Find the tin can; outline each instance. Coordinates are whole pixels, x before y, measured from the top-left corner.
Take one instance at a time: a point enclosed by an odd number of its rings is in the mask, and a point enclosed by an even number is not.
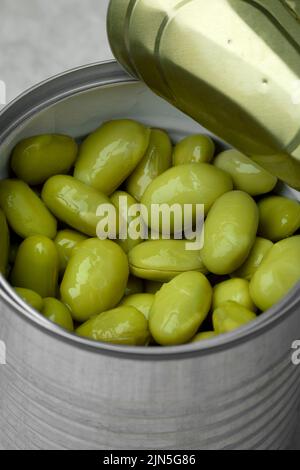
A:
[[[300,289],[299,285],[279,304],[250,324],[239,330],[212,340],[175,347],[132,348],[93,342],[62,330],[22,302],[5,280],[0,278],[0,340],[6,343],[7,365],[0,365],[0,448],[7,449],[217,449],[282,449],[287,447],[295,427],[300,396],[300,368],[291,363],[292,344],[300,330]],[[16,142],[22,138],[38,133],[51,132],[66,133],[79,138],[93,130],[104,120],[122,117],[134,118],[149,125],[165,128],[169,131],[174,141],[187,134],[204,131],[199,125],[150,91],[145,85],[130,78],[115,62],[87,66],[56,77],[27,92],[0,113],[0,177],[7,176],[9,155]],[[291,197],[299,197],[295,191],[285,188],[285,193]],[[223,144],[217,140],[220,149]]]
[[[225,141],[250,156],[268,170],[296,189],[300,189],[300,41],[299,8],[296,3],[288,0],[173,0],[111,0],[108,18],[108,33],[112,49],[117,60],[132,74],[142,80],[153,90]]]

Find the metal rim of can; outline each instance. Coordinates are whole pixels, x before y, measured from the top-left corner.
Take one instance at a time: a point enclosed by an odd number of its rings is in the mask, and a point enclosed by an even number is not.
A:
[[[89,340],[68,332],[48,320],[20,299],[7,281],[0,274],[0,299],[16,313],[45,333],[54,336],[58,339],[68,342],[77,347],[83,347],[97,353],[114,355],[118,357],[149,360],[173,360],[182,357],[201,356],[217,351],[231,348],[237,343],[248,341],[259,333],[263,333],[285,320],[291,314],[300,307],[300,283],[280,302],[252,322],[239,329],[212,339],[194,343],[168,347],[136,347],[116,345]],[[103,86],[129,83],[137,80],[131,77],[114,61],[104,61],[76,68],[50,78],[26,91],[0,111],[0,147],[10,133],[32,116],[54,104],[78,93]]]

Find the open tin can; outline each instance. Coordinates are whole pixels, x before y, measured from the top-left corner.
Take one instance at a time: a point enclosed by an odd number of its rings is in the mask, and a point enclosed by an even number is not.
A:
[[[294,188],[300,191],[300,41],[299,6],[291,0],[111,0],[108,17],[108,35],[115,57],[129,73],[145,82],[150,88],[234,147],[250,156],[262,166]]]
[[[291,363],[292,344],[300,335],[300,284],[280,303],[254,321],[239,330],[208,341],[167,348],[125,347],[93,342],[62,330],[22,302],[2,276],[0,282],[0,339],[6,343],[7,364],[0,367],[0,446],[4,449],[252,449],[283,449],[287,447],[295,428],[300,397],[300,368]],[[106,120],[125,117],[136,119],[151,126],[166,128],[174,141],[190,133],[207,132],[201,126],[152,92],[142,83],[130,78],[114,61],[88,66],[60,75],[28,91],[0,113],[0,178],[7,176],[9,156],[15,144],[22,138],[41,133],[64,133],[80,139]],[[297,199],[298,193],[286,187],[277,190]],[[220,140],[214,139],[221,150],[224,145]]]

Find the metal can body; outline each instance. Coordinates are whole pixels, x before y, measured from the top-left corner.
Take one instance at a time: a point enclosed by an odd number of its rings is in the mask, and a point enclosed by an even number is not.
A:
[[[287,2],[279,0],[244,0],[212,0],[208,2],[204,0],[111,0],[108,21],[108,32],[112,49],[117,59],[128,71],[142,80],[153,90],[227,142],[252,157],[270,171],[296,189],[300,190],[300,98],[300,31],[299,18]]]
[[[2,278],[0,284],[0,340],[6,342],[7,364],[0,367],[0,448],[12,449],[281,449],[287,446],[295,426],[300,393],[300,368],[291,363],[292,344],[300,330],[300,286],[296,287],[281,303],[255,321],[240,330],[209,341],[171,348],[132,348],[94,343],[61,330],[24,304]],[[142,84],[131,79],[113,62],[86,67],[55,78],[25,94],[6,109],[0,116],[0,178],[7,174],[9,154],[15,143],[23,137],[44,132],[60,132],[80,137],[95,129],[102,121],[120,117],[132,117],[151,125],[166,128],[175,140],[184,135],[201,131],[199,125],[156,96]],[[290,196],[299,197],[293,191]]]

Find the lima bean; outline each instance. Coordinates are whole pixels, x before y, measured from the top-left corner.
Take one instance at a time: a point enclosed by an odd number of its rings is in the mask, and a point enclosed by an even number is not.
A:
[[[212,294],[212,289],[207,279],[203,274],[195,272],[186,272],[181,274],[168,283],[164,285],[156,295],[150,313],[149,321],[150,331],[154,339],[158,344],[167,346],[186,343],[192,339],[207,316],[211,306]]]
[[[37,293],[43,298],[48,297],[55,297],[57,287],[59,263],[57,250],[53,241],[46,237],[42,236],[32,236],[23,241],[19,248],[14,266],[11,275],[11,280],[13,285],[19,288],[24,288],[32,290]]]
[[[273,243],[269,240],[259,237],[257,237],[255,242],[250,252],[248,257],[245,262],[238,270],[233,273],[233,277],[238,277],[246,279],[250,281],[256,271],[262,262],[264,258],[273,246]]]
[[[52,239],[56,236],[57,226],[56,220],[48,210],[42,201],[28,185],[22,181],[14,179],[7,179],[0,181],[0,205],[6,215],[10,227],[21,237],[26,238],[35,235],[42,235]]]
[[[186,250],[186,240],[151,240],[143,243],[131,250],[128,255],[130,270],[132,274],[143,279],[163,282],[171,280],[179,274],[185,271],[198,271],[203,273],[207,273],[201,257],[200,250],[196,251],[192,251]]]
[[[235,302],[231,301],[227,301],[218,307],[213,313],[213,321],[214,329],[217,334],[224,334],[239,328],[248,323],[252,321],[256,318],[256,314],[239,304]]]
[[[97,229],[98,224],[105,216],[97,216],[97,210],[102,204],[112,205],[108,197],[96,190],[75,179],[74,177],[66,175],[58,175],[50,178],[45,184],[42,191],[42,198],[46,205],[57,218],[71,227],[91,237],[96,237]]]
[[[97,130],[88,136],[81,146],[78,159],[75,166],[74,177],[86,184],[95,188],[107,195],[112,194],[126,179],[133,171],[144,156],[148,146],[150,137],[150,130],[141,124],[131,120],[118,120],[105,123]]]
[[[73,230],[66,229],[58,232],[54,242],[56,246],[58,252],[59,260],[59,269],[61,274],[64,273],[71,256],[75,247],[77,247],[79,243],[87,239],[87,237]]]
[[[214,165],[230,174],[233,180],[235,189],[244,191],[252,196],[255,196],[267,193],[273,190],[277,182],[277,178],[248,157],[234,149],[231,149],[223,152],[217,156],[214,161]]]
[[[138,293],[138,294],[131,295],[127,297],[122,301],[122,305],[130,306],[134,307],[144,315],[147,320],[149,319],[150,311],[152,307],[155,298],[153,294],[142,293]]]
[[[279,196],[269,196],[258,202],[259,216],[259,223],[258,234],[274,242],[275,242],[293,235],[300,227],[300,205],[298,201],[292,200]]]
[[[213,309],[215,309],[227,301],[233,301],[243,306],[251,311],[255,311],[255,306],[252,299],[250,295],[249,282],[245,279],[237,278],[233,278],[217,284],[214,288],[213,293]]]
[[[189,136],[180,141],[175,147],[173,154],[173,164],[174,166],[191,163],[210,163],[214,155],[215,149],[215,145],[213,141],[209,136],[205,135],[198,134]]]
[[[117,344],[137,346],[144,346],[148,343],[150,338],[148,326],[148,323],[144,315],[135,308],[131,306],[122,306],[103,313],[89,320],[78,328],[76,331],[78,335],[92,339],[97,341],[106,342]]]
[[[121,248],[115,243],[109,240],[89,239],[81,243],[77,250],[73,254],[67,266],[61,285],[61,298],[63,302],[71,311],[73,318],[79,322],[84,322],[94,315],[97,315],[105,311],[113,308],[119,303],[125,292],[129,273],[127,257]]]
[[[41,312],[43,305],[43,300],[41,296],[35,292],[29,289],[21,288],[15,288],[16,293],[21,297],[23,301],[38,311]]]
[[[258,308],[265,311],[283,299],[283,298],[300,280],[300,234],[278,242],[272,247],[255,273],[250,282],[250,292],[251,296]]]
[[[74,327],[72,317],[69,309],[61,302],[55,298],[45,298],[43,301],[43,306],[41,312],[44,316],[54,323],[69,331],[74,331]]]
[[[202,204],[204,205],[204,211],[206,215],[214,202],[223,194],[232,190],[233,186],[230,176],[221,170],[209,164],[203,163],[193,164],[182,165],[171,168],[158,177],[149,185],[142,198],[141,202],[147,209],[150,219],[145,221],[155,232],[160,232],[162,228],[162,224],[161,220],[155,220],[151,219],[151,208],[153,204],[161,205],[165,204],[170,207],[175,204],[179,204],[183,210],[185,204]],[[171,217],[171,229],[174,229],[173,220]],[[185,225],[181,221],[181,228]]]
[[[63,135],[48,134],[44,135],[40,135],[24,139],[18,143],[13,152],[11,160],[11,167],[17,177],[30,185],[38,185],[43,183],[50,177],[57,174],[63,174],[68,173],[75,161],[78,150],[77,144],[73,138]]]
[[[201,254],[204,264],[211,273],[222,275],[231,273],[240,267],[246,260],[255,241],[258,224],[258,210],[254,200],[247,193],[239,191],[233,191],[225,194],[216,201],[209,213],[204,226],[205,236],[204,245]]]
[[[138,201],[140,201],[147,188],[154,179],[171,167],[172,163],[172,145],[169,137],[166,132],[156,129],[151,130],[149,145],[145,155],[134,171],[127,180],[126,184],[126,188],[129,194]]]

